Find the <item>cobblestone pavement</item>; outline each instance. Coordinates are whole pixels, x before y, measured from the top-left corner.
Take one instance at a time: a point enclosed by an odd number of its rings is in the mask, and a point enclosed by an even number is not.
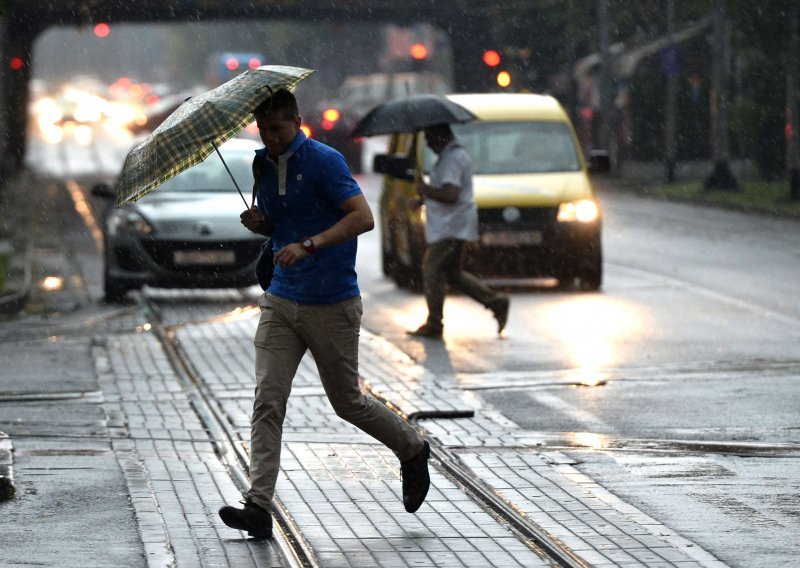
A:
[[[536,543],[462,484],[445,464],[452,463],[580,566],[721,566],[709,553],[618,498],[575,469],[569,456],[539,448],[531,437],[446,377],[427,371],[382,338],[363,331],[360,356],[364,387],[414,423],[435,446],[431,490],[424,506],[413,516],[403,512],[398,463],[390,451],[336,416],[326,399],[310,355],[301,362],[287,413],[282,464],[277,496],[321,566],[546,566],[554,563]],[[139,558],[144,566],[285,566],[289,564],[279,541],[255,541],[222,525],[216,513],[221,504],[238,502],[243,481],[233,473],[218,430],[209,427],[199,406],[207,404],[240,449],[247,453],[253,389],[253,336],[259,312],[243,306],[241,294],[225,299],[156,294],[154,300],[166,333],[160,337],[156,320],[133,308],[107,310],[95,318],[63,318],[46,326],[30,322],[17,330],[2,328],[7,349],[39,336],[47,328],[57,339],[50,352],[46,342],[38,341],[37,354],[64,366],[66,381],[86,374],[74,359],[88,348],[97,384],[87,391],[81,382],[81,394],[72,405],[84,414],[62,422],[60,435],[72,438],[36,446],[34,440],[52,431],[45,413],[53,406],[31,404],[27,412],[36,414],[13,429],[23,435],[18,452],[24,464],[35,457],[79,463],[86,481],[100,484],[114,463],[129,497],[130,510],[118,509],[124,493],[98,495],[114,512],[115,524],[127,515],[126,536],[133,529],[143,549],[109,547],[108,558]],[[197,383],[188,384],[159,337],[170,339]],[[63,397],[70,384],[41,382],[44,395]],[[22,467],[23,493],[29,493],[35,469]],[[25,494],[12,502],[21,515],[31,498]],[[97,552],[85,566],[103,565]],[[63,484],[47,487],[56,497]],[[94,546],[107,541],[98,536]],[[39,553],[40,561],[53,557]]]
[[[313,360],[307,354],[296,377],[284,427],[284,452],[277,496],[295,520],[323,566],[429,566],[534,566],[549,562],[534,545],[472,498],[441,466],[433,471],[431,494],[422,509],[413,517],[404,512],[400,500],[399,464],[389,451],[334,415],[325,398]],[[517,426],[482,406],[479,400],[457,388],[452,380],[427,372],[383,339],[363,330],[360,355],[364,387],[415,423],[443,454],[480,481],[483,486],[573,557],[591,566],[722,566],[712,555],[621,500],[576,470],[568,456],[521,443]],[[173,339],[246,450],[249,437],[249,414],[252,401],[253,336],[259,311],[252,309],[212,315],[196,323],[186,323],[183,313],[164,311]]]
[[[97,373],[104,395],[109,428],[115,437],[113,448],[126,479],[149,566],[283,566],[281,556],[273,543],[246,539],[243,535],[232,533],[218,522],[217,511],[222,504],[240,499],[240,493],[219,456],[215,443],[198,417],[189,395],[180,382],[156,336],[143,328],[140,333],[118,334],[97,342],[93,350]]]

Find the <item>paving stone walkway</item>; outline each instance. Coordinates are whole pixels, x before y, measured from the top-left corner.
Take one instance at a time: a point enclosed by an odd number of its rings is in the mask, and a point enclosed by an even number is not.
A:
[[[284,453],[277,495],[300,527],[322,566],[515,566],[548,565],[537,548],[471,498],[441,470],[433,469],[431,495],[416,516],[404,513],[400,500],[399,464],[389,451],[334,415],[322,391],[313,359],[307,354],[296,377],[284,427]],[[522,445],[514,433],[520,429],[457,388],[452,378],[431,375],[385,340],[364,330],[361,343],[360,366],[365,388],[415,423],[438,446],[495,495],[517,511],[567,553],[592,566],[723,566],[712,555],[619,499],[576,470],[567,456]],[[257,310],[173,328],[176,342],[246,448],[249,438],[249,414],[252,403],[253,336],[258,314]]]

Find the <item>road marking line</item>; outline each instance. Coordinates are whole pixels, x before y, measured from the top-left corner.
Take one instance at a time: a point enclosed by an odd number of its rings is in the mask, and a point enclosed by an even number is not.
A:
[[[655,276],[673,285],[689,289],[696,294],[760,315],[765,316],[774,320],[796,327],[800,327],[800,318],[775,311],[775,310],[768,308],[718,292],[699,284],[673,277],[663,273],[648,269],[617,262],[606,261],[607,264],[612,264],[632,272],[636,272],[651,277]]]
[[[590,412],[572,405],[552,393],[542,392],[531,392],[527,394],[530,399],[537,403],[557,411],[577,421],[589,431],[609,434],[615,432],[614,428]]]
[[[65,184],[73,201],[75,210],[81,217],[91,234],[99,251],[104,253],[103,233],[92,211],[91,207],[85,197],[78,183],[73,179],[68,179]]]

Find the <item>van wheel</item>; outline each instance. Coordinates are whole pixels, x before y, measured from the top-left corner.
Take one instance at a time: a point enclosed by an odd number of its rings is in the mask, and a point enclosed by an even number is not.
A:
[[[391,247],[394,242],[393,234],[390,231],[385,240],[382,240],[381,250],[382,254],[382,270],[384,275],[393,279],[398,269],[398,261],[395,255],[391,251]]]
[[[602,285],[603,274],[602,257],[602,250],[598,247],[593,251],[591,260],[587,262],[579,276],[580,280],[580,289],[584,291],[596,291],[600,289]]]
[[[598,267],[590,271],[586,271],[583,275],[580,276],[580,289],[584,291],[596,291],[600,289],[602,285],[602,267]]]
[[[107,303],[112,303],[119,304],[127,302],[127,292],[134,288],[127,285],[121,281],[106,274],[104,278],[104,298]]]
[[[390,253],[389,254],[384,248],[382,251],[382,271],[385,276],[389,277],[393,277],[396,270],[396,262]]]
[[[420,293],[423,289],[422,274],[420,268],[407,267],[399,264],[398,265],[393,276],[396,284],[400,287],[410,291]]]
[[[565,271],[558,274],[557,279],[558,281],[555,290],[560,291],[571,291],[575,290],[576,286],[576,277],[574,273]]]

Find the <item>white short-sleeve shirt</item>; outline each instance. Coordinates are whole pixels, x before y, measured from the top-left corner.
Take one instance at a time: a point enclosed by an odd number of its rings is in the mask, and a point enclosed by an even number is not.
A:
[[[450,238],[469,241],[478,239],[478,215],[473,196],[472,173],[471,158],[465,149],[452,140],[442,151],[430,174],[430,185],[437,188],[449,183],[460,188],[457,200],[452,203],[444,203],[430,199],[426,200],[426,239],[429,244]]]

